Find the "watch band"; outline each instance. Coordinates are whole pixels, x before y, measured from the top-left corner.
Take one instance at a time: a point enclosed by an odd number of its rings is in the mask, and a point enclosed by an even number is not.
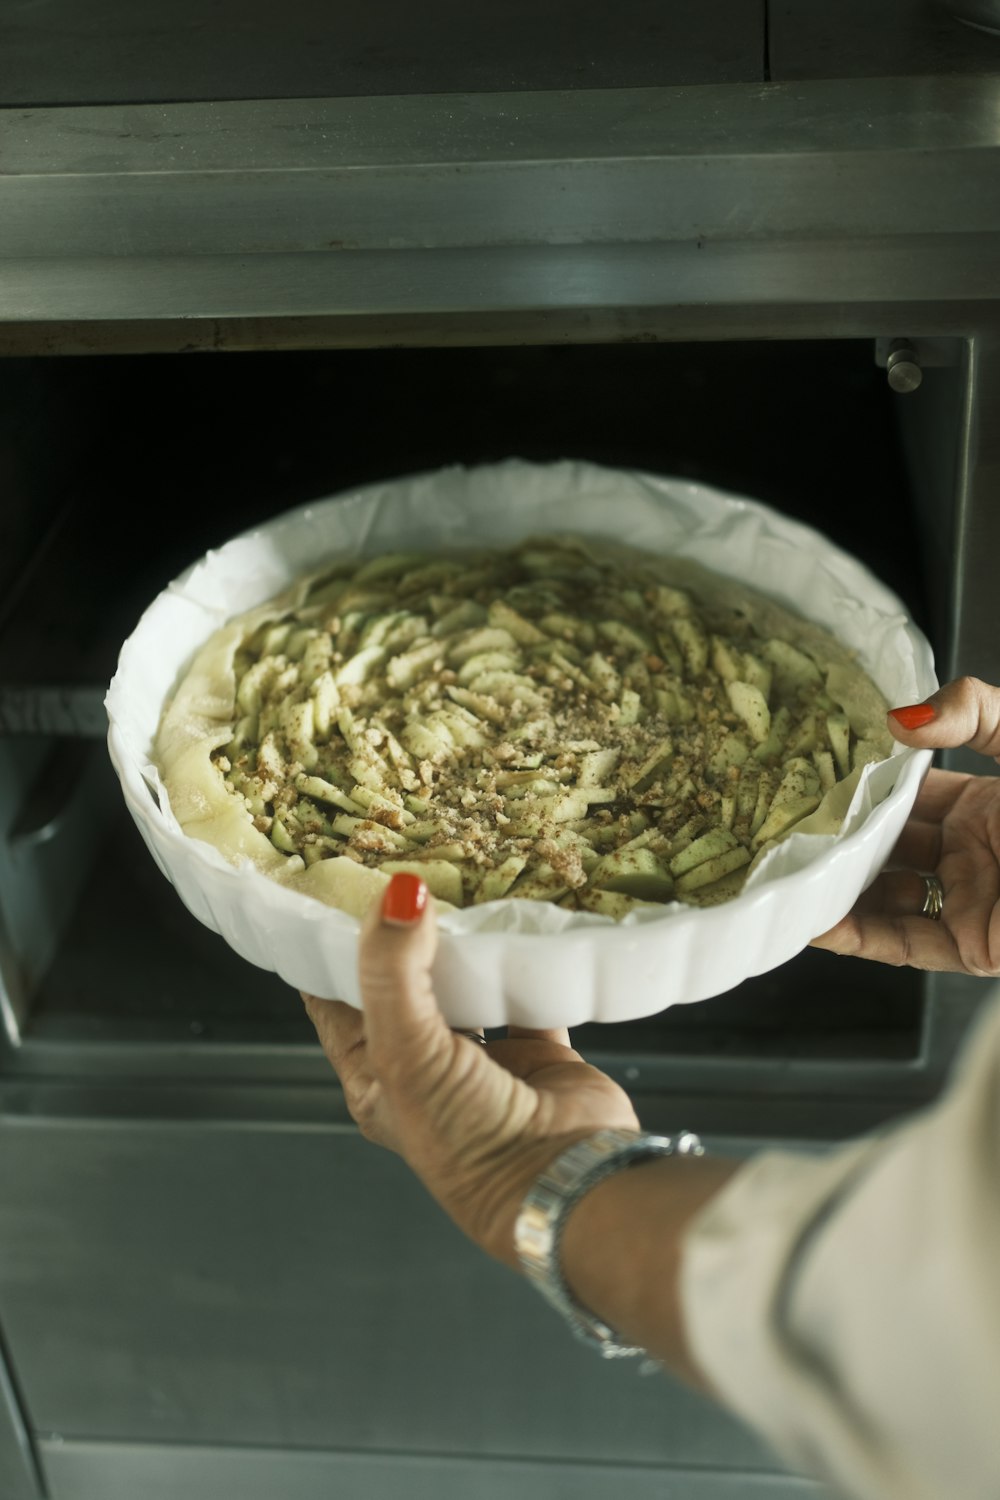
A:
[[[645,1160],[676,1154],[701,1155],[705,1151],[698,1137],[689,1131],[670,1138],[626,1129],[603,1129],[571,1146],[546,1168],[525,1196],[515,1227],[515,1247],[526,1275],[545,1299],[563,1315],[577,1337],[608,1358],[645,1356],[644,1348],[622,1344],[611,1328],[576,1301],[569,1290],[560,1268],[559,1251],[563,1230],[570,1210],[599,1181],[619,1170]]]

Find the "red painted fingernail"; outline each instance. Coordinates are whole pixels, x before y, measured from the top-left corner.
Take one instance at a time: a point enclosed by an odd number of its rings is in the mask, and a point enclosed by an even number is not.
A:
[[[427,886],[419,876],[411,873],[399,872],[393,874],[383,896],[381,912],[383,921],[395,925],[407,926],[419,921],[426,906],[427,896]]]
[[[911,731],[920,728],[933,720],[936,716],[936,709],[928,702],[915,705],[892,709],[889,712],[904,729]]]

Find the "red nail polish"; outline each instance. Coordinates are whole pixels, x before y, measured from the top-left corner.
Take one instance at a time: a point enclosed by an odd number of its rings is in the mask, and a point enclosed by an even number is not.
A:
[[[398,872],[393,874],[383,896],[382,907],[382,920],[394,925],[410,925],[419,920],[425,908],[427,899],[427,887],[420,877],[412,873]]]
[[[936,710],[929,702],[889,710],[892,717],[896,719],[902,728],[911,731],[922,727],[933,720],[936,716]]]

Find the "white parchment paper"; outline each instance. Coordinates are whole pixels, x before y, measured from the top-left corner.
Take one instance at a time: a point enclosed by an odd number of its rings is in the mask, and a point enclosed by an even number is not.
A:
[[[692,560],[754,588],[825,627],[852,649],[891,703],[918,702],[937,686],[929,644],[907,619],[902,603],[865,568],[812,530],[754,502],[700,485],[576,462],[537,465],[513,460],[475,469],[456,468],[374,485],[299,509],[206,555],[154,601],[125,645],[107,696],[111,751],[131,809],[155,857],[197,915],[232,940],[244,930],[249,890],[257,926],[253,939],[233,943],[253,961],[286,972],[282,946],[301,941],[302,924],[322,924],[327,934],[341,934],[345,953],[358,936],[356,919],[270,882],[248,866],[235,872],[209,845],[186,837],[173,817],[150,754],[163,705],[196,650],[224,621],[259,604],[333,555],[361,556],[399,549],[511,544],[531,533],[574,532]],[[675,904],[633,913],[622,923],[540,902],[502,901],[447,914],[440,923],[446,939],[465,944],[461,969],[465,984],[480,970],[474,956],[476,935],[517,934],[556,937],[585,931],[593,942],[619,943],[621,928],[654,927],[666,932],[716,921],[715,913]],[[783,903],[795,901],[794,877],[812,868],[833,845],[849,845],[904,781],[910,803],[929,757],[903,775],[915,753],[901,749],[888,760],[865,770],[842,829],[836,836],[794,834],[759,863],[741,896],[714,911],[729,911],[734,932],[739,912],[759,891],[781,885]],[[864,867],[842,915],[888,851],[871,838],[857,856]],[[706,993],[738,983],[731,962]],[[188,899],[203,874],[212,892]],[[800,946],[823,927],[810,928],[807,911]],[[261,949],[261,926],[272,949]],[[816,920],[826,919],[813,898]]]

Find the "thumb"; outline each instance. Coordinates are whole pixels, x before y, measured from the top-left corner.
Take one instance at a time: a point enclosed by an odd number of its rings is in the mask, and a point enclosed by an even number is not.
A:
[[[1000,757],[1000,690],[973,677],[963,677],[945,685],[923,703],[890,710],[886,721],[895,738],[905,744],[920,748],[954,748],[966,746],[985,755]]]
[[[426,885],[416,874],[395,873],[380,898],[371,904],[363,925],[359,953],[359,974],[368,1050],[376,1074],[389,1082],[414,1076],[436,1057],[449,1058],[453,1050],[453,1038],[436,1004],[430,972],[437,941],[436,921]]]

